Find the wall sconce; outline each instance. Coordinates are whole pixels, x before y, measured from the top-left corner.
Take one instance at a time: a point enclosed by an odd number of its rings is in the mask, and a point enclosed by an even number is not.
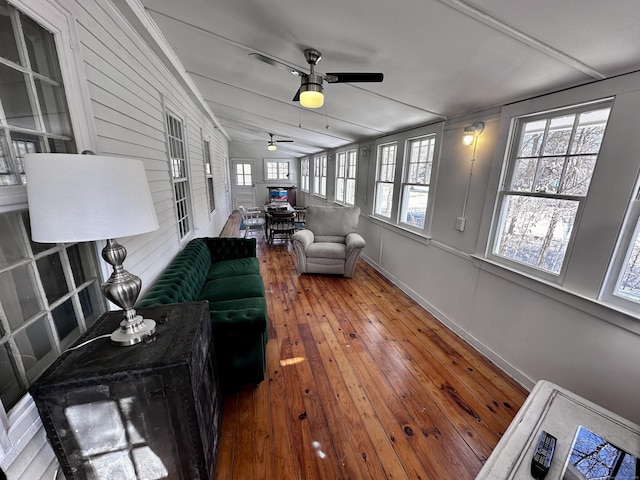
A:
[[[463,143],[468,146],[472,144],[482,132],[484,129],[484,122],[476,122],[464,128]]]

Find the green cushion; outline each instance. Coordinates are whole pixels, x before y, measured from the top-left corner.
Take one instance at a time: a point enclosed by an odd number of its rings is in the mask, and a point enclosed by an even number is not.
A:
[[[207,280],[211,280],[246,275],[260,275],[260,265],[257,257],[248,257],[239,259],[216,262],[212,264],[207,275]]]
[[[237,341],[248,340],[252,335],[263,335],[266,329],[266,320],[262,310],[258,308],[246,308],[237,310],[215,311],[210,312],[212,323],[214,337],[217,335],[229,339],[235,338]]]
[[[264,284],[260,275],[245,275],[243,276],[217,279],[207,281],[200,295],[200,299],[213,302],[238,299],[250,297],[260,297],[265,295]]]
[[[219,301],[209,303],[209,312],[218,311],[235,310],[248,308],[255,309],[259,309],[263,311],[266,318],[267,305],[264,297],[249,297],[245,298]]]

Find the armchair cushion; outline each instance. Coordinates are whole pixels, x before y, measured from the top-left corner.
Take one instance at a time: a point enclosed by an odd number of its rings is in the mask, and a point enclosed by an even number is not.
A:
[[[335,243],[315,242],[308,247],[306,251],[307,257],[314,258],[325,258],[340,259],[344,260],[346,254],[345,243]]]
[[[356,232],[359,220],[360,211],[360,207],[339,207],[309,206],[307,209],[305,228],[312,231],[316,237],[321,236],[326,236],[343,237],[351,233]]]

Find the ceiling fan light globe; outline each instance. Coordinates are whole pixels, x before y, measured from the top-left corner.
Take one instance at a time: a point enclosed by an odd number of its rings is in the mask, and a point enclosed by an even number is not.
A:
[[[300,93],[300,103],[303,107],[310,108],[318,108],[323,106],[324,100],[324,96],[322,92],[318,91],[304,91]]]
[[[277,148],[275,144],[271,143],[269,143],[267,147],[268,151],[276,151]]]

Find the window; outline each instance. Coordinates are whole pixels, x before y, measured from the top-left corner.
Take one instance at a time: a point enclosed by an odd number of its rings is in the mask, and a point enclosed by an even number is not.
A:
[[[356,168],[357,156],[356,149],[337,153],[336,168],[336,180],[335,189],[337,202],[349,205],[355,205]]]
[[[282,180],[289,181],[290,171],[290,160],[286,159],[265,159],[265,180]]]
[[[26,184],[23,162],[24,154],[38,152],[65,153],[75,153],[75,144],[73,140],[70,117],[55,42],[54,36],[35,22],[7,4],[6,0],[0,0],[0,29],[3,33],[0,48],[0,121],[0,186],[21,185]]]
[[[4,213],[0,218],[0,398],[5,409],[10,410],[25,393],[30,384],[107,309],[101,292],[94,243],[56,245],[31,242],[28,215],[27,211]]]
[[[0,189],[5,200],[0,218],[0,418],[7,420],[0,428],[0,458],[28,433],[20,419],[35,407],[32,402],[20,402],[30,383],[48,367],[57,357],[106,311],[106,302],[100,291],[99,267],[94,243],[58,244],[32,243],[28,213],[21,205],[26,180],[23,167],[23,154],[33,152],[76,153],[76,145],[57,46],[69,45],[68,18],[45,2],[32,2],[47,21],[60,27],[59,33],[55,36],[8,4],[5,0],[0,0],[0,145]],[[77,108],[85,100],[75,97],[74,109],[80,121],[85,111]],[[68,54],[64,71],[68,72],[76,57]],[[70,74],[71,91],[78,80]]]
[[[503,187],[498,196],[499,212],[492,250],[493,255],[508,260],[539,274],[557,278],[561,274],[577,222],[585,202],[605,131],[611,107],[610,102],[593,104],[518,118],[515,122],[506,178]]]
[[[390,143],[392,144],[381,145],[378,150],[378,161],[375,190],[375,200],[374,213],[387,218],[391,218],[393,205],[394,184],[396,163],[397,143]]]
[[[253,186],[252,173],[252,164],[248,163],[236,163],[236,185],[241,186]]]
[[[327,158],[326,154],[314,157],[314,189],[313,193],[319,196],[326,197],[326,188],[327,166]]]
[[[306,158],[301,160],[301,189],[306,192],[309,192],[309,185],[310,187],[309,176],[310,171],[309,168],[309,160],[310,159]]]
[[[408,143],[409,156],[405,166],[404,181],[402,185],[402,193],[400,222],[409,226],[424,229],[428,202],[430,181],[435,149],[435,134],[427,137],[411,140]]]
[[[166,126],[169,149],[170,165],[174,190],[174,196],[180,239],[184,239],[191,231],[190,207],[190,202],[189,197],[190,193],[187,168],[187,161],[183,121],[168,112],[166,114]]]
[[[209,210],[211,213],[215,211],[215,200],[212,171],[210,149],[210,142],[205,140],[203,143],[204,160],[205,168],[205,176],[206,180],[207,190],[209,205]]]

